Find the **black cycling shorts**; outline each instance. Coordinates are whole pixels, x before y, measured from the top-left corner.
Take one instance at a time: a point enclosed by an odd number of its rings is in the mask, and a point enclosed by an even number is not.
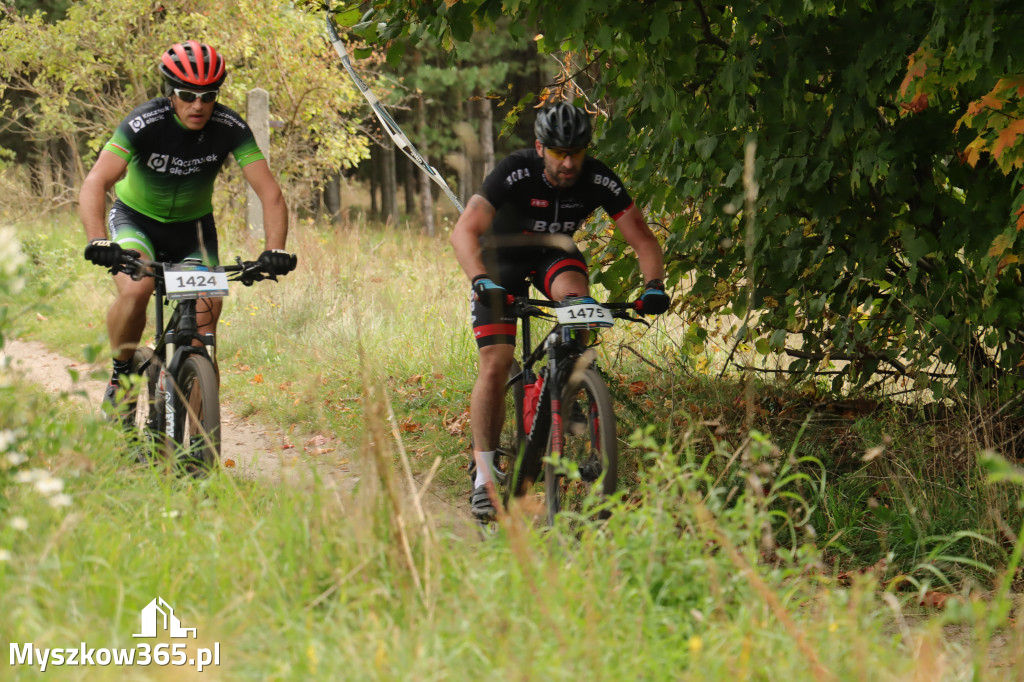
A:
[[[205,265],[214,266],[219,264],[218,242],[214,219],[212,213],[195,220],[166,223],[161,222],[134,210],[119,200],[113,204],[108,216],[108,225],[112,240],[125,249],[133,249],[139,251],[144,259],[176,263],[190,257],[201,259]]]
[[[568,252],[562,249],[542,248],[516,248],[496,251],[485,249],[482,255],[490,278],[514,296],[526,296],[530,283],[545,296],[551,299],[550,286],[556,276],[563,272],[574,271],[587,275],[587,264],[582,254],[575,248]],[[517,319],[506,312],[504,305],[497,309],[484,305],[471,292],[470,309],[474,336],[478,347],[500,344],[514,345],[517,331]]]

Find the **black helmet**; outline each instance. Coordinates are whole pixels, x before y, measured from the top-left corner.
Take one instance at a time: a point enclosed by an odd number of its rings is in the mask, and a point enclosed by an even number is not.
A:
[[[575,149],[585,147],[589,144],[592,136],[592,128],[589,116],[585,111],[566,102],[560,102],[539,110],[535,123],[535,136],[544,146],[568,149]]]
[[[225,79],[226,71],[224,59],[211,46],[192,40],[172,45],[161,57],[160,70],[171,87],[182,88],[201,88],[205,90],[214,90],[219,88]]]

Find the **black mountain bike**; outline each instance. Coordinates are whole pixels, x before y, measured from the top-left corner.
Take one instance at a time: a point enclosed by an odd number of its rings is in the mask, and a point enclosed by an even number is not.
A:
[[[525,495],[533,484],[543,475],[548,522],[552,524],[560,511],[582,513],[586,505],[612,495],[617,485],[617,456],[616,423],[612,399],[595,363],[596,330],[613,326],[615,318],[648,324],[629,313],[637,309],[636,302],[602,304],[589,297],[577,297],[558,302],[510,296],[511,312],[522,321],[522,364],[513,361],[505,395],[505,419],[495,455],[495,480],[503,503],[507,506],[513,497]],[[532,348],[530,321],[532,317],[552,318],[557,322],[538,344]],[[555,315],[544,312],[541,308],[551,309]]]
[[[246,286],[265,279],[277,280],[275,274],[266,271],[262,262],[236,260],[236,264],[207,268],[196,259],[187,259],[181,263],[151,262],[122,253],[120,262],[112,268],[112,272],[124,272],[137,281],[147,276],[155,278],[155,348],[141,347],[136,350],[131,365],[133,379],[122,403],[124,425],[142,444],[152,443],[156,454],[162,454],[189,471],[206,471],[216,467],[220,459],[220,433],[219,376],[215,365],[216,349],[214,334],[199,334],[197,322],[198,299],[228,295],[227,281],[240,281]],[[164,305],[173,305],[173,311],[164,325]]]

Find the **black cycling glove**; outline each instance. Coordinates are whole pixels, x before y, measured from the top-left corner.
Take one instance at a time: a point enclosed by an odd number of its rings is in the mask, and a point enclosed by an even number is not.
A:
[[[507,290],[494,282],[484,273],[473,278],[472,283],[472,288],[481,304],[490,308],[499,308],[505,304],[507,296]]]
[[[271,274],[278,275],[284,275],[295,269],[297,265],[297,256],[280,249],[265,250],[259,257],[258,260]]]
[[[123,250],[121,246],[117,243],[106,239],[91,239],[85,249],[84,256],[88,260],[97,265],[108,267],[112,267],[119,264]]]
[[[648,315],[656,315],[661,314],[667,311],[671,302],[671,298],[665,293],[665,287],[661,280],[654,279],[649,281],[646,285],[644,293],[640,297],[637,302],[637,308],[638,312]]]

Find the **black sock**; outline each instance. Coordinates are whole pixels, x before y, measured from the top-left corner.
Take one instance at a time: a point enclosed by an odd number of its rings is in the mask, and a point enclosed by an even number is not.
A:
[[[122,361],[115,359],[113,361],[113,369],[111,379],[111,384],[119,385],[119,379],[121,375],[129,373],[131,366],[131,361]]]

